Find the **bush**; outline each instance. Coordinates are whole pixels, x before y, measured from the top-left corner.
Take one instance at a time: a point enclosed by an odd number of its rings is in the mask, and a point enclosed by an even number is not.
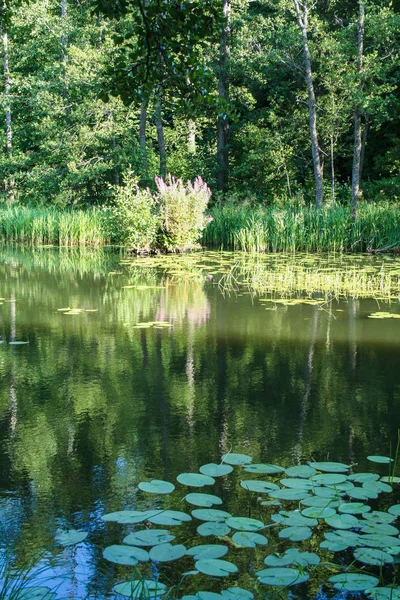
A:
[[[123,185],[111,187],[114,192],[114,201],[112,205],[104,209],[103,216],[103,227],[106,235],[112,242],[127,245],[130,249],[138,251],[149,251],[154,248],[156,237],[160,223],[160,218],[157,203],[149,189],[142,189],[137,186],[138,180],[129,172],[125,175]]]
[[[198,241],[209,220],[205,213],[211,195],[211,191],[201,177],[197,177],[192,185],[189,180],[185,186],[181,179],[176,179],[169,175],[168,183],[157,177],[156,182],[159,196],[161,220],[161,226],[160,245],[169,251],[182,251],[198,247]]]

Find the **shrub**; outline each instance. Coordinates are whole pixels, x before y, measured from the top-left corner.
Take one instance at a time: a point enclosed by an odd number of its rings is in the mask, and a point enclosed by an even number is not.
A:
[[[156,181],[159,196],[161,220],[161,226],[160,245],[170,251],[182,251],[198,247],[197,243],[210,218],[204,215],[211,195],[211,191],[201,177],[197,177],[193,184],[189,181],[185,185],[181,179],[176,179],[169,175],[167,182],[157,176]]]
[[[150,251],[154,246],[157,232],[159,228],[160,220],[157,203],[149,189],[142,189],[137,186],[138,180],[129,171],[124,177],[123,185],[115,186],[111,188],[114,192],[114,201],[112,205],[104,209],[103,216],[103,226],[106,235],[112,242],[127,245],[130,249],[138,251]]]

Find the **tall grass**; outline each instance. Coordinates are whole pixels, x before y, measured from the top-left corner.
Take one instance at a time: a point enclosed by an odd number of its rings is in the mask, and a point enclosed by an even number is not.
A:
[[[394,250],[400,248],[400,205],[386,202],[378,203],[361,203],[358,220],[354,221],[349,207],[342,206],[328,207],[318,211],[313,207],[287,207],[283,208],[265,207],[252,207],[245,205],[228,203],[215,206],[212,212],[213,219],[209,224],[202,239],[206,246],[255,252],[302,251],[306,252],[325,251],[363,252],[375,250]]]
[[[0,241],[10,243],[16,243],[34,245],[50,245],[71,246],[102,245],[107,242],[102,231],[100,211],[96,209],[83,210],[61,209],[50,207],[28,207],[13,206],[0,209]]]

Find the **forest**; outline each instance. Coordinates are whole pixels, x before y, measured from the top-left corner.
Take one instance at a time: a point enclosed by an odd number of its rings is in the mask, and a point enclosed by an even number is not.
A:
[[[359,202],[387,201],[392,209],[400,194],[400,118],[399,73],[400,3],[383,0],[182,0],[178,2],[167,0],[8,0],[0,8],[3,71],[0,107],[2,124],[1,187],[2,203],[62,208],[104,206],[129,172],[142,186],[155,190],[154,177],[171,175],[189,181],[200,175],[213,192],[212,203],[259,207],[352,205],[353,216],[357,216]]]

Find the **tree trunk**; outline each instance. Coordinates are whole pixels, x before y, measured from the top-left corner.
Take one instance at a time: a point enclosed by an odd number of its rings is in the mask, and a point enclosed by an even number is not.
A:
[[[363,168],[364,166],[365,152],[368,134],[370,122],[370,118],[368,112],[365,117],[365,124],[362,139],[362,143],[360,161],[360,183],[362,180]]]
[[[223,191],[228,187],[229,164],[229,121],[226,113],[225,108],[229,100],[229,68],[230,48],[229,44],[230,30],[231,8],[230,0],[222,0],[223,14],[225,19],[225,23],[222,29],[220,39],[218,87],[219,97],[224,108],[218,117],[217,126],[217,161],[218,165],[217,182],[217,186],[218,190]]]
[[[157,133],[159,151],[160,163],[160,177],[164,179],[166,178],[166,167],[167,157],[166,153],[164,133],[162,119],[162,105],[161,92],[160,90],[156,98],[155,115],[155,121]]]
[[[147,182],[148,176],[148,160],[147,153],[146,136],[147,114],[148,100],[143,99],[141,106],[140,117],[140,121],[139,140],[141,157],[142,173],[142,178],[144,182]]]
[[[12,126],[11,99],[11,81],[9,65],[9,47],[8,34],[5,29],[3,32],[3,58],[4,80],[5,115],[6,143],[6,148],[8,159],[10,160],[12,156],[13,145]],[[15,198],[15,193],[14,189],[15,185],[13,175],[11,175],[8,180],[5,180],[4,187],[8,192],[8,198],[10,202],[14,202]]]
[[[358,101],[355,106],[354,115],[354,149],[353,156],[352,179],[352,204],[353,218],[356,219],[358,215],[358,203],[360,195],[361,163],[362,137],[360,105]],[[364,27],[365,11],[365,7],[364,0],[360,0],[359,5],[358,32],[358,53],[357,70],[360,78],[359,85],[359,89],[361,92],[362,86],[361,76],[363,68]]]
[[[301,10],[299,0],[293,0],[298,24],[301,30],[302,38],[303,53],[305,65],[305,76],[308,95],[309,121],[314,173],[316,193],[316,208],[321,208],[323,204],[323,168],[321,160],[320,148],[318,142],[317,125],[316,102],[313,80],[311,62],[311,57],[308,44],[308,8],[304,3]]]
[[[334,135],[332,131],[330,141],[331,167],[331,199],[332,207],[334,206],[335,202],[335,179],[334,158]]]
[[[192,154],[192,155],[196,154],[196,124],[194,120],[190,119],[188,121],[188,142],[187,147],[188,153]]]

